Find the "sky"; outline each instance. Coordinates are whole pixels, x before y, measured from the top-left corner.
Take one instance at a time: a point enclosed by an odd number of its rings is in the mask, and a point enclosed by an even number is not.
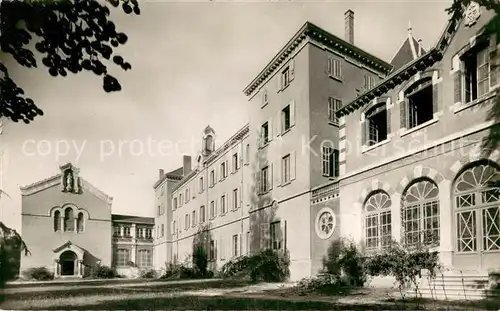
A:
[[[208,124],[215,130],[217,146],[221,144],[248,122],[247,99],[242,91],[301,26],[308,20],[342,38],[344,34],[344,13],[348,8],[354,11],[355,45],[389,62],[406,37],[410,20],[414,38],[421,39],[426,50],[436,42],[447,21],[446,9],[452,1],[292,1],[258,1],[184,1],[141,1],[141,15],[126,15],[120,10],[113,11],[112,18],[118,29],[128,35],[129,41],[115,51],[133,65],[131,71],[125,71],[111,64],[108,69],[122,84],[123,91],[108,94],[102,90],[102,79],[89,72],[62,78],[50,76],[46,68],[26,69],[5,58],[12,77],[46,114],[29,125],[7,121],[0,141],[4,154],[1,172],[1,187],[10,195],[0,199],[0,219],[10,226],[19,230],[21,226],[21,194],[19,188],[59,173],[59,166],[69,162],[80,168],[80,176],[113,198],[112,213],[154,217],[154,186],[160,168],[170,171],[182,166],[182,155],[186,154],[194,157],[201,146],[201,132]]]

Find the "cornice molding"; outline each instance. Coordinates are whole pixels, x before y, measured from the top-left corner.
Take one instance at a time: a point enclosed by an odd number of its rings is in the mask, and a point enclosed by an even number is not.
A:
[[[267,78],[273,74],[276,70],[294,51],[305,40],[309,38],[326,45],[336,51],[373,69],[387,74],[394,68],[386,62],[345,41],[317,26],[307,21],[301,28],[287,43],[256,77],[243,91],[249,97]]]

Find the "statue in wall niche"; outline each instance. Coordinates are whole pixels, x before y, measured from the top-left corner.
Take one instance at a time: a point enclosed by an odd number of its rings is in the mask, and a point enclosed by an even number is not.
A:
[[[65,190],[69,192],[71,192],[73,189],[73,172],[72,174],[71,170],[68,170],[66,174],[66,186]]]

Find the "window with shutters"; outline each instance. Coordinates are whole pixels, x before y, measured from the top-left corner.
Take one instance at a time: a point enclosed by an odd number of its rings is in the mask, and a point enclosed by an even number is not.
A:
[[[271,247],[274,250],[279,250],[282,248],[282,244],[283,240],[281,229],[281,223],[282,222],[278,221],[270,224]]]
[[[291,68],[287,67],[282,71],[281,76],[283,88],[286,88],[290,83],[291,82],[290,69]]]
[[[177,198],[174,198],[173,201],[173,208],[174,210],[177,209],[178,205],[177,207]]]
[[[328,177],[338,177],[339,173],[339,153],[337,149],[334,149],[330,147],[324,146],[322,148],[322,170],[323,176]]]
[[[161,224],[161,237],[164,237],[165,235],[164,224]]]
[[[221,197],[221,203],[220,201],[221,209],[221,215],[227,214],[226,213],[226,197],[227,196],[223,195]]]
[[[409,129],[413,128],[433,119],[433,99],[434,101],[433,92],[432,78],[428,77],[420,80],[408,89],[405,91],[407,116],[406,127]]]
[[[204,205],[200,207],[200,223],[204,223],[206,219],[205,220],[206,215],[205,211],[205,207]]]
[[[215,201],[211,201],[210,204],[210,219],[214,219],[216,214],[215,207]]]
[[[183,204],[183,196],[181,192],[179,195],[179,206],[180,208]]]
[[[260,192],[262,193],[266,193],[269,189],[270,185],[269,184],[269,167],[266,167],[261,170],[260,179]]]
[[[204,178],[202,177],[200,177],[199,182],[199,189],[200,193],[203,193],[204,191]]]
[[[188,230],[190,226],[190,219],[189,214],[185,214],[185,230]]]
[[[237,210],[238,208],[239,203],[238,200],[239,200],[238,189],[234,189],[233,192],[233,210]]]
[[[327,67],[328,75],[331,77],[337,79],[342,79],[342,74],[341,61],[338,59],[332,57],[328,59],[328,69]]]
[[[463,57],[464,71],[464,97],[465,103],[473,101],[485,94],[489,91],[489,57],[488,48],[483,46],[483,47],[473,50]]]
[[[335,112],[339,110],[340,109],[342,104],[341,100],[331,97],[329,97],[328,102],[328,121],[332,123],[338,125],[339,121],[339,119],[340,118],[336,117]]]
[[[374,84],[375,84],[375,80],[373,76],[365,74],[364,77],[364,88],[368,90],[369,89],[373,88]]]
[[[233,235],[232,240],[233,247],[232,248],[233,253],[233,257],[237,257],[238,255],[238,235]]]
[[[211,170],[210,175],[210,185],[212,188],[215,184],[215,170]]]
[[[268,94],[267,89],[264,89],[262,95],[262,106],[260,107],[263,107],[268,104]]]
[[[197,220],[196,215],[196,211],[193,211],[192,214],[192,227],[195,227],[196,225]]]
[[[236,152],[234,155],[233,153],[232,160],[233,172],[235,172],[239,169],[238,164],[238,155]]]
[[[366,127],[365,131],[367,131],[367,137],[368,139],[366,143],[367,146],[371,146],[383,141],[387,139],[388,131],[388,121],[386,105],[385,103],[381,103],[368,110],[365,114],[365,122],[364,126]]]
[[[290,182],[290,154],[289,154],[282,158],[282,174],[281,179],[282,177],[281,183],[282,185],[286,184]]]
[[[188,187],[185,191],[185,203],[188,203],[190,199],[189,190],[189,189]]]
[[[268,143],[269,141],[269,126],[268,122],[265,122],[261,127],[261,144],[264,145]]]
[[[226,162],[222,162],[220,166],[221,174],[221,180],[227,177],[227,173]]]
[[[289,105],[282,109],[281,116],[281,126],[282,124],[281,132],[283,133],[289,130],[291,126],[290,117],[290,105]]]

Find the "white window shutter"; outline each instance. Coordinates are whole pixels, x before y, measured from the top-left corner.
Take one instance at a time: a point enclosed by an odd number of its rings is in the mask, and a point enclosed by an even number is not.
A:
[[[276,118],[276,124],[275,128],[276,132],[276,137],[277,137],[281,134],[282,120],[282,110],[278,111]]]
[[[271,117],[268,121],[268,140],[271,141],[272,141],[273,137],[273,118]]]
[[[281,220],[280,225],[281,229],[282,243],[282,250],[286,251],[287,249],[287,221],[285,220]]]
[[[290,103],[290,125],[291,127],[295,125],[295,114],[296,116],[295,109],[295,100],[292,100]]]
[[[241,207],[242,197],[242,188],[240,187],[238,187],[238,196],[237,207],[239,208]]]
[[[281,179],[283,167],[282,160],[278,160],[273,166],[274,166],[274,182],[276,187],[279,187],[281,184]]]
[[[268,167],[268,189],[266,190],[272,190],[273,186],[273,163],[271,162]]]
[[[295,76],[295,63],[293,58],[290,60],[289,67],[290,81],[294,81],[293,80]]]
[[[294,151],[292,151],[290,155],[290,180],[295,180],[296,176],[296,152]]]

